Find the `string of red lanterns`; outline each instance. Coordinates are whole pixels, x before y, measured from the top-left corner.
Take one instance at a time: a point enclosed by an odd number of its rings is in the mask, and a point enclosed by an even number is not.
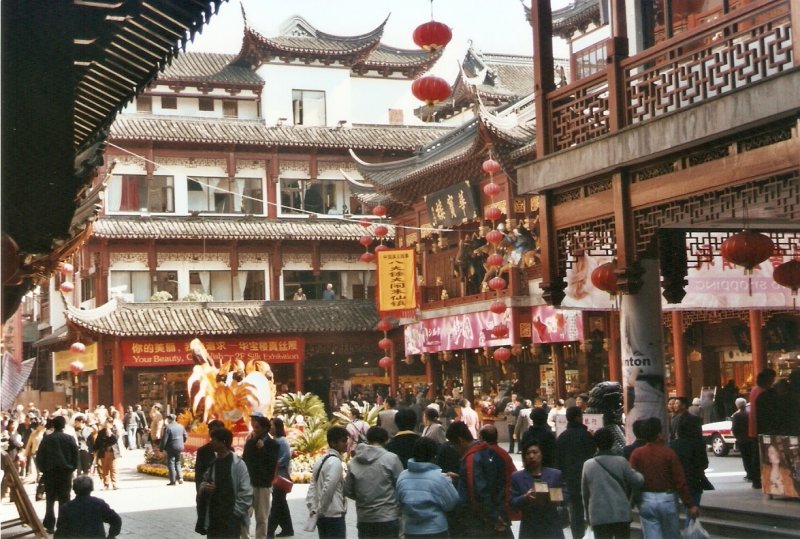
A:
[[[431,0],[431,20],[418,26],[413,33],[413,40],[422,49],[432,54],[445,47],[452,38],[452,31],[446,24],[433,20],[433,0]],[[418,99],[430,107],[447,99],[451,93],[451,87],[447,81],[439,77],[431,75],[426,75],[415,80],[411,86],[411,92]]]

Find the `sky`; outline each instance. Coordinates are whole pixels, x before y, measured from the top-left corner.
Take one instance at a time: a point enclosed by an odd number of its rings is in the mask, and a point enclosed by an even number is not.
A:
[[[532,31],[519,0],[433,0],[359,0],[242,0],[249,26],[267,37],[278,36],[280,24],[293,15],[300,15],[320,31],[337,35],[357,35],[371,31],[390,15],[382,40],[386,44],[400,48],[417,49],[411,36],[417,26],[431,19],[431,7],[434,20],[448,24],[454,37],[432,72],[452,82],[458,73],[458,63],[462,60],[471,40],[476,48],[484,52],[532,56]],[[231,0],[221,5],[219,12],[187,48],[188,51],[204,52],[237,53],[240,48],[243,31],[243,21],[239,0]],[[569,0],[553,0],[553,9],[569,3]]]

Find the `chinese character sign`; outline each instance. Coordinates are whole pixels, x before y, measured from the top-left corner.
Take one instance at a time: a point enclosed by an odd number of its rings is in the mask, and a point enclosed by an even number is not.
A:
[[[392,314],[398,317],[413,317],[417,306],[415,253],[413,249],[388,249],[377,253],[377,282],[378,292],[377,296],[378,308],[381,315]]]
[[[270,363],[294,363],[302,360],[304,353],[304,340],[299,338],[263,337],[241,337],[215,338],[209,337],[203,341],[207,351],[216,364],[229,360],[240,360],[246,363],[252,360],[258,360]],[[176,339],[146,340],[122,340],[123,364],[127,367],[141,367],[187,365],[193,365],[192,353],[189,344],[191,339],[187,338],[182,340]]]
[[[425,196],[426,204],[431,221],[431,225],[436,228],[441,227],[451,227],[471,221],[477,217],[474,188],[468,181],[464,181],[440,191]]]

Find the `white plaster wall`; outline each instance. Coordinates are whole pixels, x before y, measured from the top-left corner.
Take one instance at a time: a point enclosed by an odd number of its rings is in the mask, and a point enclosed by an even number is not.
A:
[[[262,98],[262,116],[268,125],[275,125],[279,118],[287,118],[285,125],[293,125],[292,90],[303,90],[324,91],[326,103],[326,125],[333,127],[340,120],[351,121],[351,82],[349,68],[313,67],[301,65],[287,65],[282,63],[274,65],[264,64],[256,72],[265,82]]]
[[[403,125],[424,125],[422,121],[414,115],[413,110],[424,103],[415,98],[411,92],[411,81],[379,78],[370,78],[354,77],[351,82],[352,92],[352,122],[370,124],[389,124],[389,109],[403,109]]]

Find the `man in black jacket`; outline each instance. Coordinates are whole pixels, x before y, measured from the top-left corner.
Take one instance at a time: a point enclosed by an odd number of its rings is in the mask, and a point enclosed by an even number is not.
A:
[[[106,502],[99,498],[90,495],[93,489],[93,481],[90,476],[82,475],[75,479],[73,486],[76,496],[74,500],[60,507],[55,539],[81,537],[104,537],[113,538],[118,536],[121,530],[121,518]],[[104,527],[104,523],[109,523],[109,530],[107,536]]]
[[[581,487],[582,472],[585,461],[593,457],[596,451],[596,446],[592,437],[587,428],[583,423],[583,412],[577,405],[566,410],[567,427],[565,431],[561,433],[556,442],[557,461],[558,467],[562,472],[569,495],[569,504],[570,526],[572,537],[583,537],[585,532],[584,512]]]
[[[533,440],[537,441],[542,453],[542,466],[547,467],[556,467],[555,450],[556,444],[556,440],[555,436],[547,423],[548,412],[541,408],[535,408],[531,413],[532,425],[528,430],[523,433],[520,443],[520,447],[526,446]]]
[[[417,420],[417,414],[410,408],[405,408],[397,411],[394,420],[399,430],[391,439],[386,446],[386,450],[396,454],[400,459],[404,469],[407,469],[407,462],[413,455],[413,446],[420,437],[414,430]]]
[[[161,450],[166,452],[169,475],[169,481],[168,485],[175,485],[176,479],[178,484],[183,484],[181,465],[181,453],[184,448],[184,444],[188,437],[183,425],[177,422],[175,414],[169,413],[166,419],[166,426],[164,430],[160,445]]]
[[[269,513],[271,505],[271,489],[277,467],[279,447],[278,443],[269,435],[270,425],[270,420],[259,412],[255,412],[250,416],[252,432],[245,444],[242,457],[247,467],[253,489],[253,507],[256,523],[256,539],[265,539],[267,535],[267,528]],[[249,537],[249,530],[243,530],[242,537]]]
[[[72,476],[79,463],[79,456],[76,438],[63,432],[66,424],[66,419],[62,416],[56,416],[52,421],[54,432],[43,438],[36,455],[36,465],[44,476],[46,500],[46,512],[42,523],[48,532],[52,534],[56,523],[56,519],[54,510],[55,502],[59,501],[59,514],[64,505],[70,500],[70,491],[72,483]]]

